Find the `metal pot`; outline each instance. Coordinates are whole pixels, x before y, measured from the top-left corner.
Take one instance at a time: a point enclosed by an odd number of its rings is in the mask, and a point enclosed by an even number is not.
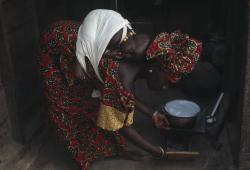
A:
[[[166,103],[164,107],[162,107],[162,111],[164,112],[168,119],[170,124],[170,127],[177,128],[183,128],[187,129],[188,128],[192,128],[195,124],[197,117],[200,111],[200,107],[195,103],[187,100],[174,100],[167,103]],[[171,107],[173,108],[175,109],[171,109]],[[175,114],[174,112],[175,110]]]

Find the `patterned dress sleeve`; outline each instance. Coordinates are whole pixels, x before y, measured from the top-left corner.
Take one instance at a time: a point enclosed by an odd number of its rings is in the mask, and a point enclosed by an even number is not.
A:
[[[101,104],[98,115],[97,125],[103,129],[111,131],[115,131],[125,126],[130,126],[133,122],[133,117],[135,105],[135,101],[134,96],[130,91],[126,90],[122,83],[118,73],[119,65],[119,61],[113,57],[104,56],[100,62],[99,69],[103,78],[104,82],[101,92],[102,96],[101,100]]]
[[[55,67],[55,63],[58,63],[60,68],[58,68],[57,73],[55,70],[51,72],[55,74],[60,74],[59,71],[63,72],[62,76],[61,81],[65,81],[69,85],[70,85],[74,84],[77,79],[76,75],[75,74],[74,67],[76,63],[75,56],[75,44],[77,36],[77,32],[79,27],[79,23],[72,21],[58,21],[54,23],[46,30],[41,38],[41,43],[40,41],[41,46],[40,48],[39,55],[43,56],[42,60],[46,60],[46,62],[44,61],[38,62],[41,63],[46,63],[47,67],[45,68],[50,68]],[[42,70],[42,73],[46,73],[46,72]],[[54,56],[53,58],[50,56]]]

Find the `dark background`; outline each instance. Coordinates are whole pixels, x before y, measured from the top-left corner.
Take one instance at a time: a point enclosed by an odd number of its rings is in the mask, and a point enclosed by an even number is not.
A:
[[[91,10],[97,8],[102,8],[115,9],[116,5],[114,0],[76,0],[72,1],[68,0],[0,0],[0,70],[1,78],[6,95],[7,105],[13,137],[18,141],[24,143],[31,139],[36,130],[43,125],[43,116],[42,97],[37,66],[37,59],[36,52],[40,34],[44,28],[54,21],[68,19],[82,21],[85,15]],[[137,32],[148,33],[154,35],[161,31],[172,31],[178,29],[204,40],[211,33],[217,33],[225,38],[225,42],[228,48],[228,54],[223,72],[223,85],[224,91],[230,95],[231,102],[228,117],[231,124],[230,129],[233,152],[237,161],[240,141],[241,113],[242,93],[246,44],[247,17],[248,15],[247,11],[248,7],[247,1],[241,0],[161,0],[150,0],[146,1],[138,0],[118,0],[118,11],[133,24]]]

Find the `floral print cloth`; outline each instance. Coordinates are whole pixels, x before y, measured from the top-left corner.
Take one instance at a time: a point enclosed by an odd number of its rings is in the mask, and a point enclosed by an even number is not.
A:
[[[124,139],[117,130],[123,126],[131,125],[134,108],[134,96],[123,87],[118,74],[119,61],[115,57],[107,56],[103,56],[99,66],[100,72],[104,80],[104,84],[100,83],[95,75],[92,67],[89,62],[87,63],[88,69],[87,78],[83,80],[77,77],[75,73],[76,58],[75,53],[77,34],[80,23],[72,21],[59,21],[54,23],[46,30],[42,36],[40,45],[38,58],[44,93],[47,103],[47,112],[57,134],[67,149],[79,164],[82,170],[88,169],[90,163],[98,159],[123,154],[125,144]],[[106,110],[111,110],[113,114],[118,114],[121,116],[116,124],[117,119],[113,121],[114,125],[105,129],[106,126],[100,122],[105,121],[97,115],[105,116]],[[100,90],[102,94],[101,99],[90,97],[94,88]],[[99,126],[97,126],[97,120],[99,120]]]
[[[157,35],[156,37],[150,45],[146,52],[146,55],[147,59],[151,59],[155,58],[162,65],[166,72],[166,79],[171,83],[175,83],[180,80],[182,76],[187,74],[191,72],[194,68],[201,54],[202,50],[202,43],[194,38],[193,38],[186,34],[184,34],[180,31],[176,31],[171,33],[163,32]]]

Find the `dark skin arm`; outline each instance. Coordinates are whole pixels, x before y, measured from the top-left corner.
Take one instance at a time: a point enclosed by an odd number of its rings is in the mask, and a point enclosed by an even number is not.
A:
[[[142,69],[142,66],[143,64],[132,62],[124,61],[120,63],[119,71],[120,75],[120,76],[123,82],[123,84],[126,89],[134,94],[134,83],[135,81],[138,77],[139,73]],[[157,128],[168,128],[166,127],[170,124],[169,123],[166,117],[162,114],[159,113],[161,112],[157,112],[157,114],[153,115],[156,111],[142,102],[139,98],[135,96],[135,105],[138,110],[143,113],[147,115],[152,118]]]
[[[121,61],[119,68],[119,73],[124,86],[126,89],[134,94],[134,83],[137,77],[138,72],[140,71],[141,67],[139,63],[135,63],[126,61]],[[142,102],[135,96],[135,100],[136,108],[143,113],[151,117],[155,110],[149,107]]]
[[[134,129],[129,126],[128,127],[124,127],[119,130],[123,135],[124,136],[128,139],[133,143],[139,147],[143,149],[148,152],[157,157],[160,157],[162,155],[162,151],[158,147],[154,145],[149,142],[143,137]]]
[[[140,71],[141,67],[135,61],[132,65],[132,63],[120,61],[119,73],[122,81],[125,88],[129,91],[134,92],[134,82],[137,76],[137,75]],[[157,146],[153,145],[145,139],[134,129],[130,127],[123,127],[120,131],[123,135],[137,145],[150,153],[155,156],[161,156],[162,154],[162,150]],[[116,44],[118,44],[121,36],[121,29],[112,39],[109,44],[107,52],[111,54],[108,55],[119,55],[120,51],[115,50]],[[147,115],[152,116],[153,110],[145,105],[143,103],[136,99],[136,107],[141,111],[144,113],[149,114]],[[126,48],[122,51],[126,51],[126,53],[130,52],[130,49],[133,47],[134,43],[133,44],[131,40],[131,43],[127,42],[126,47],[130,48]],[[157,123],[157,119],[155,118],[154,120],[156,125]],[[139,50],[139,47],[134,49]],[[144,49],[147,46],[145,45]]]
[[[123,135],[135,144],[142,148],[150,153],[155,156],[161,156],[162,152],[157,146],[153,145],[146,140],[134,129],[130,127],[123,127],[120,131]],[[136,73],[136,69],[133,69],[127,66],[125,65],[127,64],[121,64],[122,66],[122,72],[121,76],[125,81],[124,80],[125,87],[131,91],[133,91],[132,78],[135,73]],[[76,68],[76,73],[77,75],[80,79],[84,79],[84,74],[82,69],[81,68],[79,63],[77,63]],[[124,71],[126,71],[126,75],[124,73]],[[127,75],[132,75],[130,76],[127,77]],[[123,77],[126,76],[126,77],[127,78]],[[147,110],[146,108],[145,111]],[[127,69],[128,68],[130,69]]]
[[[144,138],[134,129],[130,127],[122,127],[124,128],[120,129],[121,133],[127,138],[135,144],[155,156],[160,156],[162,153],[161,149],[159,149],[159,147],[154,145],[149,142]],[[125,62],[121,62],[119,68],[119,73],[122,80],[123,84],[125,88],[133,93],[134,91],[134,82],[136,78],[136,76],[140,69],[140,67],[138,64],[134,63],[131,64],[131,63],[124,61]],[[136,98],[136,107],[141,111],[152,117],[152,113],[155,111],[138,100]]]

